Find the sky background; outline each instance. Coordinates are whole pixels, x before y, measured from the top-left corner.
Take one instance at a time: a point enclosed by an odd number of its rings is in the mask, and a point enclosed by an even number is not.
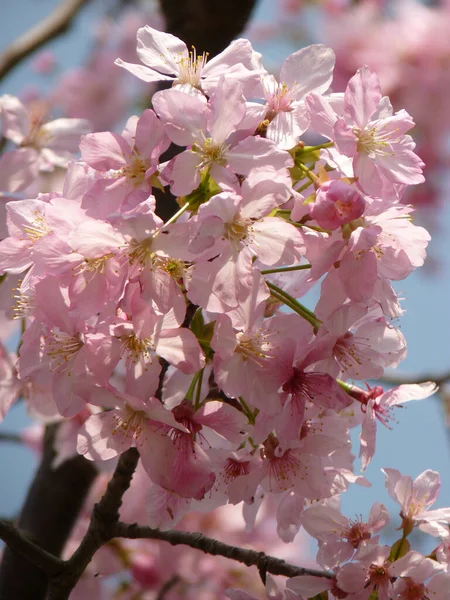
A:
[[[391,432],[380,425],[378,429],[377,452],[366,473],[373,486],[370,490],[353,486],[342,498],[344,512],[349,516],[356,514],[366,515],[375,500],[383,502],[396,514],[397,509],[384,488],[384,477],[380,470],[383,467],[395,468],[414,477],[427,468],[441,472],[442,485],[441,494],[436,506],[450,506],[450,468],[449,459],[450,437],[445,427],[440,399],[436,397],[411,404],[397,411],[397,423]],[[438,268],[420,269],[395,286],[405,299],[402,306],[407,310],[399,323],[408,343],[408,356],[398,369],[403,373],[439,373],[450,368],[449,334],[450,266],[449,249],[450,223],[450,188],[438,218],[440,230],[434,232],[429,252]],[[10,517],[17,514],[36,465],[36,458],[29,449],[0,442],[0,517]],[[91,35],[97,19],[104,12],[105,2],[97,0],[88,4],[80,14],[75,27],[68,33],[48,46],[55,52],[60,65],[66,68],[80,64],[90,47]],[[8,5],[6,17],[0,21],[0,51],[19,35],[53,10],[58,3],[52,0],[18,0]],[[52,82],[36,75],[31,68],[31,61],[27,60],[1,82],[0,93],[20,95],[27,86],[36,85],[44,89]],[[31,423],[25,413],[22,403],[12,409],[0,429],[4,431],[18,431],[27,423]],[[254,43],[256,49],[264,52],[266,67],[281,62],[289,51],[279,44],[274,45]],[[270,22],[273,0],[261,1],[254,16],[257,20]],[[358,445],[356,437],[354,452],[358,454]],[[320,41],[320,31],[316,31],[316,41]],[[420,214],[415,219],[415,224],[420,224]]]

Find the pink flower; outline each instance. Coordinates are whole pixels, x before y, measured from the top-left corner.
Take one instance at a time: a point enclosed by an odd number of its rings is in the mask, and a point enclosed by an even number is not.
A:
[[[152,110],[147,109],[138,120],[133,120],[122,136],[108,132],[94,133],[82,137],[80,145],[83,160],[100,174],[83,199],[83,206],[89,215],[99,218],[105,218],[116,212],[126,203],[129,209],[150,197],[152,190],[152,175],[156,184],[159,157],[171,143],[165,134],[163,125]]]
[[[395,184],[418,184],[424,181],[422,173],[423,163],[414,152],[415,145],[411,137],[405,134],[414,124],[409,114],[404,109],[393,115],[393,109],[387,97],[382,97],[378,77],[370,68],[366,66],[359,70],[349,82],[344,96],[343,115],[338,117],[335,113],[332,137],[340,153],[353,158],[353,169],[359,185],[364,192],[381,198],[384,185],[393,189]],[[314,99],[309,108],[314,111]],[[321,99],[315,99],[319,104]]]
[[[295,593],[286,586],[287,589],[281,590],[272,576],[269,573],[266,578],[265,593],[264,598],[268,600],[302,600],[302,596]],[[242,590],[234,589],[227,589],[225,592],[226,597],[232,600],[262,600],[262,595],[258,598]]]
[[[163,424],[183,431],[187,431],[185,427],[177,423],[172,414],[153,395],[157,388],[160,369],[159,364],[155,363],[152,369],[146,371],[139,377],[128,377],[124,394],[112,387],[108,389],[90,384],[76,384],[76,391],[88,403],[113,409],[94,414],[89,417],[81,428],[78,435],[78,452],[90,460],[108,460],[116,456],[132,446],[136,446],[140,451],[144,467],[145,467],[147,454],[152,452],[152,446],[155,442],[155,436],[152,427],[152,422]]]
[[[336,377],[357,379],[361,380],[380,377],[386,367],[395,366],[403,359],[406,353],[406,342],[401,332],[389,324],[382,315],[378,305],[368,311],[363,305],[350,303],[338,309],[327,318],[319,329],[317,337],[317,346],[325,356],[331,354],[331,358],[324,358],[318,353],[318,362],[316,368],[327,372]]]
[[[117,69],[113,62],[114,58],[111,53],[102,51],[91,55],[87,65],[75,67],[62,73],[53,96],[54,101],[61,106],[66,116],[87,119],[92,125],[92,131],[104,131],[113,127],[125,115],[129,101],[126,92],[127,83],[124,72]]]
[[[378,502],[372,506],[367,524],[360,519],[349,520],[335,508],[325,505],[317,505],[305,510],[301,517],[301,523],[308,533],[319,540],[319,552],[316,560],[326,569],[333,569],[337,566],[351,559],[355,552],[363,541],[371,539],[372,535],[387,525],[389,518],[386,507]]]
[[[210,95],[216,86],[221,75],[226,75],[227,79],[244,82],[248,82],[249,90],[259,81],[259,75],[262,70],[258,62],[258,56],[253,50],[249,41],[244,39],[234,40],[227,49],[208,61],[208,53],[197,56],[196,51],[189,51],[185,43],[175,36],[155,29],[147,25],[139,29],[137,33],[137,55],[146,66],[131,64],[118,59],[114,63],[124,68],[140,79],[146,82],[172,81],[174,86],[184,91],[201,90]]]
[[[331,180],[322,184],[316,194],[316,198],[310,210],[310,214],[322,228],[333,230],[354,220],[362,216],[365,209],[365,202],[363,198],[354,187],[340,180]]]
[[[401,515],[406,526],[413,526],[418,524],[419,528],[429,532],[427,525],[431,524],[439,530],[439,524],[450,524],[450,508],[435,509],[430,511],[429,508],[437,499],[440,488],[440,475],[435,471],[427,470],[420,474],[413,482],[411,477],[402,475],[398,470],[386,468],[381,470],[386,474],[386,486],[390,495],[401,507]],[[448,527],[440,527],[440,529],[444,534],[448,532]]]
[[[360,391],[356,389],[350,392],[352,396],[362,403],[362,409],[365,414],[361,427],[360,440],[360,456],[362,459],[362,469],[365,470],[372,458],[375,452],[376,438],[376,419],[390,429],[389,423],[394,419],[393,410],[394,406],[399,406],[403,403],[414,400],[420,400],[428,397],[436,392],[438,388],[432,381],[420,384],[406,384],[391,389],[386,392],[379,386],[372,388],[368,387],[368,392]]]
[[[210,98],[209,104],[204,96],[186,94],[176,89],[172,89],[159,92],[153,96],[153,105],[157,113],[166,124],[167,134],[176,145],[189,146],[189,149],[177,155],[162,174],[170,182],[172,193],[182,196],[188,194],[198,187],[202,173],[207,169],[217,183],[225,182],[229,186],[237,181],[236,174],[247,176],[253,168],[268,166],[277,169],[282,169],[292,166],[293,162],[288,153],[278,149],[272,141],[251,135],[254,130],[256,121],[250,128],[246,118],[246,104],[241,85],[222,77]]]
[[[36,304],[35,319],[23,335],[23,342],[20,349],[19,374],[21,379],[32,379],[45,375],[47,381],[51,381],[53,397],[60,413],[66,417],[75,416],[84,406],[84,402],[75,391],[75,385],[91,376],[96,377],[99,382],[106,382],[114,368],[110,337],[100,333],[82,318],[72,315],[67,302],[67,297],[55,277],[47,277],[36,284]]]
[[[23,190],[35,181],[40,171],[53,171],[55,167],[66,167],[78,149],[79,140],[81,135],[87,133],[91,128],[86,120],[61,118],[45,123],[45,110],[37,105],[27,109],[18,98],[10,95],[5,95],[0,98],[1,118],[4,136],[20,147],[3,155],[0,159],[0,175],[5,191],[16,192]]]
[[[321,44],[313,44],[290,55],[283,63],[280,73],[280,83],[271,75],[266,75],[262,77],[265,101],[265,105],[251,104],[249,108],[251,113],[260,114],[260,121],[269,120],[267,128],[267,138],[275,142],[278,147],[285,149],[293,148],[298,142],[299,136],[308,128],[310,119],[304,100],[308,93],[314,92],[319,94],[327,91],[332,80],[335,58],[333,50]]]
[[[422,582],[436,571],[436,562],[414,551],[410,551],[401,558],[392,563],[388,558],[391,550],[389,546],[380,546],[367,542],[360,547],[355,557],[355,562],[345,564],[339,571],[337,577],[337,585],[344,591],[353,594],[358,594],[358,598],[362,600],[369,598],[372,591],[376,589],[380,600],[388,600],[395,597],[394,582],[396,577],[411,577]]]

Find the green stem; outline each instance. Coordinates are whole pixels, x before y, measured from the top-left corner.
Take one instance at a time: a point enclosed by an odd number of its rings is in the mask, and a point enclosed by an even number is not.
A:
[[[301,188],[296,189],[296,192],[300,193],[306,189],[311,186],[311,182],[309,181],[308,181],[300,187]]]
[[[252,426],[255,422],[255,416],[253,412],[252,412],[250,408],[242,397],[239,397],[239,400],[244,411],[244,413],[247,417],[249,420],[249,422]]]
[[[196,392],[196,396],[194,406],[194,411],[197,411],[200,406],[201,396],[201,391],[203,378],[204,370],[203,368],[198,374]]]
[[[317,150],[329,148],[334,146],[334,142],[331,141],[329,142],[313,146],[305,146],[302,150],[305,152],[312,152]]]
[[[203,371],[198,371],[200,372],[195,373],[192,380],[185,397],[188,400],[192,401],[195,388],[196,385],[199,378],[200,374]]]
[[[262,275],[266,275],[274,273],[280,273],[293,271],[304,270],[311,268],[311,264],[305,264],[303,265],[292,266],[286,267],[281,267],[270,269],[262,270],[260,271]]]
[[[314,313],[308,309],[289,294],[274,284],[266,282],[268,286],[271,291],[271,295],[279,300],[285,304],[300,316],[306,320],[317,330],[322,322],[318,319]]]
[[[296,165],[308,178],[311,182],[315,184],[318,180],[319,178],[305,165],[301,163],[296,163]]]
[[[185,212],[189,209],[190,205],[190,202],[188,202],[182,206],[167,222],[165,222],[161,229],[158,232],[162,231],[165,227],[174,222]]]

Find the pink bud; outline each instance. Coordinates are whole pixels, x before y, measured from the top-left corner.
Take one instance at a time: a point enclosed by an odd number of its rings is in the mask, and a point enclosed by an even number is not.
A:
[[[145,589],[151,589],[156,587],[160,581],[160,576],[154,562],[154,560],[150,555],[142,553],[137,553],[132,556],[131,572],[135,580]]]
[[[337,180],[333,180],[324,183],[317,192],[316,196],[316,200],[311,209],[310,214],[317,221],[319,225],[325,229],[335,229],[358,218],[363,214],[365,207],[365,202],[363,198],[354,187],[342,181]]]

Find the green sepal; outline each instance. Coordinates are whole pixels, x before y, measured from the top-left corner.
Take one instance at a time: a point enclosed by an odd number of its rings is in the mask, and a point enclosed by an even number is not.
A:
[[[200,205],[207,202],[211,197],[221,192],[220,188],[215,181],[211,177],[207,169],[201,176],[201,180],[199,185],[196,189],[186,196],[180,197],[177,201],[180,206],[183,206],[187,203],[189,203],[189,212],[196,213]]]
[[[207,360],[211,360],[214,354],[214,352],[210,345],[214,332],[215,321],[205,324],[201,307],[195,313],[191,321],[190,327],[206,356]]]
[[[204,323],[203,313],[201,308],[198,308],[194,314],[191,321],[190,327],[192,331],[197,338],[201,338],[202,336],[205,324]]]
[[[313,163],[317,162],[320,158],[320,149],[318,149],[314,146],[305,146],[302,148],[295,149],[295,153],[293,157],[296,164],[301,163],[305,164],[308,163]]]
[[[392,545],[391,550],[389,557],[389,561],[394,561],[399,559],[403,557],[410,550],[410,546],[409,542],[406,538],[402,537],[402,538],[398,540]]]

